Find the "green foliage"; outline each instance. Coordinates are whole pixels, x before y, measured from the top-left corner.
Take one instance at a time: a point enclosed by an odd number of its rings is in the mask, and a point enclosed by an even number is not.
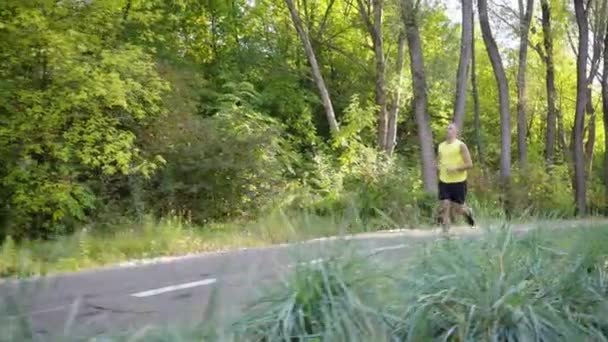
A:
[[[5,276],[11,274],[16,271],[12,268],[17,264],[17,258],[16,247],[14,241],[9,235],[2,244],[0,250],[0,276]]]
[[[125,175],[136,173],[147,176],[157,167],[157,160],[144,158],[137,144],[136,130],[162,111],[161,95],[168,87],[157,74],[151,58],[138,47],[127,44],[118,45],[100,39],[102,35],[115,33],[111,27],[102,26],[100,32],[82,27],[78,22],[97,9],[84,7],[71,8],[75,3],[68,2],[49,8],[41,9],[27,2],[22,4],[6,4],[0,12],[4,23],[0,31],[0,38],[3,42],[3,52],[0,72],[3,76],[0,99],[0,157],[5,161],[0,176],[10,212],[10,224],[6,232],[18,238],[43,236],[73,228],[75,222],[85,220],[88,211],[94,208],[98,194],[91,189],[92,181],[103,175]],[[110,26],[114,17],[110,11],[107,19]],[[67,25],[76,25],[76,30],[68,30]],[[99,11],[110,4],[100,3]]]
[[[162,214],[176,209],[191,213],[191,217],[197,224],[210,220],[254,215],[272,203],[285,189],[292,159],[292,153],[285,140],[282,126],[273,119],[262,115],[253,109],[250,102],[255,100],[255,93],[250,84],[226,84],[226,91],[217,97],[216,111],[212,116],[203,118],[185,113],[173,113],[174,119],[169,121],[161,120],[150,134],[161,138],[152,143],[152,150],[164,156],[167,166],[158,172],[154,178],[153,185],[147,192],[148,201]]]
[[[16,240],[57,237],[87,225],[99,230],[142,219],[146,214],[161,217],[178,210],[197,223],[245,219],[255,221],[277,210],[333,216],[349,216],[366,228],[405,227],[431,222],[436,200],[421,189],[418,128],[412,111],[411,70],[406,52],[403,75],[396,75],[396,49],[403,26],[399,2],[385,3],[383,25],[389,108],[402,76],[396,154],[390,157],[377,152],[374,55],[368,31],[353,3],[327,0],[298,4],[298,11],[306,26],[342,130],[330,136],[323,106],[299,38],[283,3],[276,0],[195,1],[191,0],[152,1],[102,0],[90,2],[76,1],[8,0],[0,5],[0,167],[0,239],[9,234]],[[546,111],[544,63],[531,49],[528,60],[528,104],[530,169],[514,173],[512,193],[516,216],[571,215],[571,184],[566,150],[559,149],[556,168],[545,173],[543,162]],[[427,82],[428,114],[437,141],[452,113],[460,29],[443,3],[431,1],[420,4],[418,13]],[[492,133],[500,128],[494,75],[480,33],[476,32],[476,65],[481,117],[479,133],[473,125],[472,100],[468,98],[463,138],[475,152],[476,134],[481,134],[484,164],[476,153],[471,178],[471,204],[493,215],[502,215],[502,202],[494,173],[498,168],[500,138]],[[557,101],[567,132],[572,126],[575,92],[575,63],[567,39],[571,9],[553,0]],[[605,199],[598,160],[590,164],[589,202],[596,203],[593,211],[603,210]],[[542,42],[542,33],[535,18],[530,39],[534,44]],[[509,62],[518,51],[509,45],[500,51]],[[602,152],[604,135],[598,129],[595,158]],[[514,86],[516,63],[508,63],[507,77]]]

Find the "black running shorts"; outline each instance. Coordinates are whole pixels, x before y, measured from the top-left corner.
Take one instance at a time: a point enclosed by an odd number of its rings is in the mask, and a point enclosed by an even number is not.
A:
[[[466,199],[467,191],[467,185],[466,181],[455,183],[444,183],[440,181],[439,184],[439,200],[449,200],[458,204],[464,204]]]

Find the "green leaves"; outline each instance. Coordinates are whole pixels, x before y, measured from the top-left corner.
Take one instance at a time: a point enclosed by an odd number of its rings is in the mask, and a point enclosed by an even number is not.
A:
[[[121,9],[118,3],[102,2],[90,8],[84,7],[75,10],[69,1],[45,10],[25,5],[12,8],[16,15],[1,18],[7,25],[9,34],[15,34],[18,39],[3,39],[5,59],[0,64],[0,72],[12,81],[12,92],[1,97],[0,157],[8,162],[0,178],[8,193],[13,217],[11,229],[16,237],[34,234],[46,235],[60,228],[85,219],[89,210],[93,209],[97,194],[93,193],[88,184],[89,180],[101,174],[109,175],[138,173],[147,174],[156,167],[153,159],[148,160],[137,146],[137,130],[150,119],[162,113],[162,95],[168,88],[158,75],[151,58],[140,48],[128,44],[116,45],[102,36],[113,30],[114,35],[121,27],[111,25]],[[105,21],[101,32],[80,26],[80,22],[95,9],[93,20]],[[72,23],[76,29],[66,29]]]

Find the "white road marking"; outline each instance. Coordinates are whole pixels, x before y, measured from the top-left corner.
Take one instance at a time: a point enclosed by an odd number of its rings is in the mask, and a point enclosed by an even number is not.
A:
[[[131,296],[140,298],[153,296],[169,292],[201,286],[209,285],[214,283],[218,280],[214,278],[211,278],[198,281],[164,287],[145,291],[131,294]]]
[[[372,252],[375,253],[392,250],[402,249],[408,246],[405,244],[398,244],[400,245],[396,245],[390,246],[380,247],[372,249]]]
[[[40,310],[31,312],[30,314],[33,315],[41,314],[46,313],[58,311],[62,311],[67,309],[68,307],[68,305],[61,305],[63,306],[59,306],[47,309]]]
[[[9,315],[1,317],[0,318],[5,319],[11,319],[27,317],[29,315],[31,316],[41,314],[53,312],[58,311],[63,311],[67,309],[69,305],[62,305],[64,306],[59,306],[46,309],[39,310],[30,312],[29,313],[27,312],[15,315]]]

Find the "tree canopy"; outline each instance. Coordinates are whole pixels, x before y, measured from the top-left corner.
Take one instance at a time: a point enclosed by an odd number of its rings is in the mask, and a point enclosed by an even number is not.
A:
[[[605,148],[606,122],[602,99],[608,98],[608,85],[603,82],[607,17],[606,0],[521,2],[463,0],[463,15],[459,2],[396,0],[88,0],[4,0],[0,5],[0,192],[3,221],[0,236],[47,238],[90,224],[150,213],[159,217],[175,210],[192,216],[196,222],[254,217],[266,209],[342,210],[352,201],[370,216],[409,217],[412,205],[431,218],[436,184],[433,147],[443,138],[446,124],[455,118],[463,123],[462,138],[470,145],[476,169],[470,173],[474,199],[500,210],[557,212],[567,216],[605,210],[608,161]]]

